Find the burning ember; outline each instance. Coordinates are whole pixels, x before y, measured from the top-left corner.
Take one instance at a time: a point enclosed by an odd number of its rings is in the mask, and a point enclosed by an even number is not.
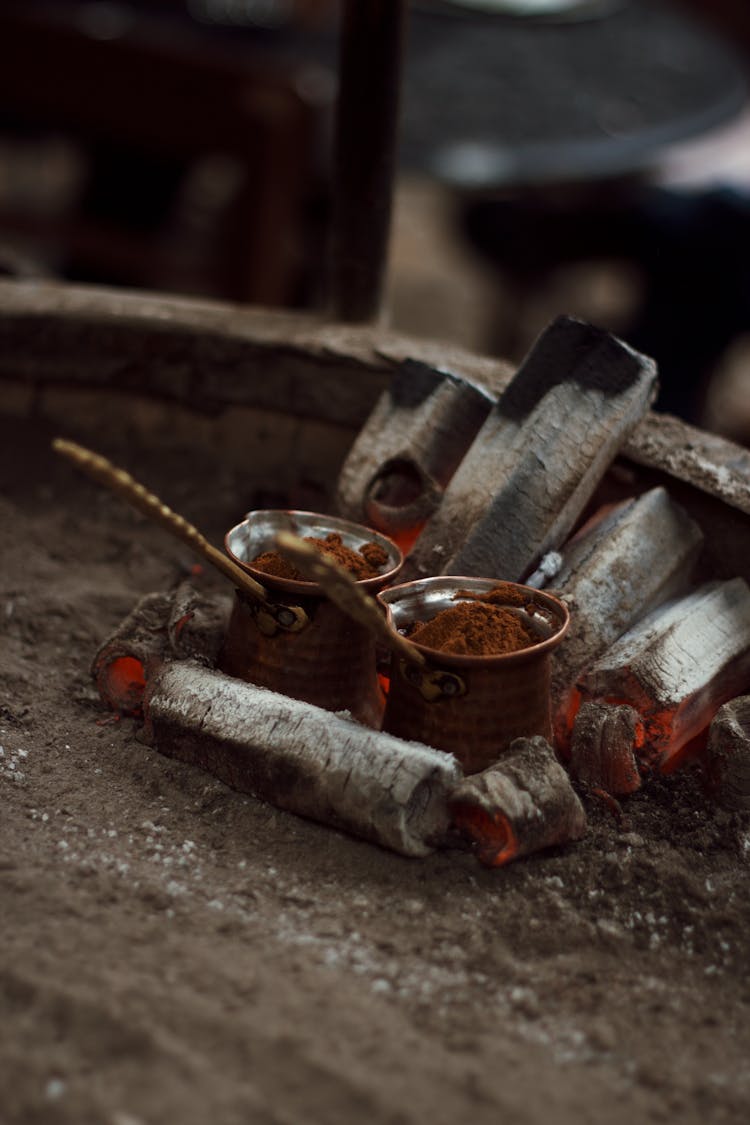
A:
[[[580,838],[586,831],[586,817],[582,804],[571,787],[566,773],[555,757],[547,741],[538,737],[531,739],[518,739],[500,760],[475,778],[466,779],[451,794],[450,803],[454,825],[474,841],[479,860],[489,866],[501,866],[513,859],[540,849]]]
[[[742,698],[750,688],[750,590],[743,579],[696,584],[696,562],[704,545],[701,530],[662,486],[583,518],[602,476],[655,395],[655,365],[606,333],[563,317],[548,328],[498,401],[465,381],[419,364],[403,363],[353,447],[340,474],[337,500],[343,519],[306,513],[253,513],[227,536],[224,572],[238,587],[234,597],[203,599],[191,588],[146,596],[95,656],[94,673],[103,700],[126,715],[144,711],[147,734],[159,750],[203,767],[239,789],[413,856],[463,837],[484,863],[497,866],[534,851],[575,840],[585,832],[585,812],[575,789],[611,798],[632,793],[651,776],[703,759],[713,793],[731,808],[750,805],[750,739]],[[329,637],[293,663],[330,616]],[[292,515],[313,520],[295,529],[305,550],[285,535]],[[398,544],[411,548],[403,570],[412,581],[393,586],[403,559]]]

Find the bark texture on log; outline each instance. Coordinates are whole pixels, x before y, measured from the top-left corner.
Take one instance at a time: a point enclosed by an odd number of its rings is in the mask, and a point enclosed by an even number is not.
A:
[[[570,772],[577,781],[591,789],[601,789],[610,794],[620,796],[637,791],[642,785],[636,757],[636,747],[643,744],[644,730],[639,714],[630,706],[593,703],[586,703],[579,710],[574,727],[571,752]]]
[[[559,546],[573,526],[616,453],[647,410],[656,390],[656,365],[608,333],[563,316],[542,334],[483,426],[448,487],[439,511],[430,519],[405,567],[404,580],[436,573],[476,575],[518,581],[528,574],[544,553]]]
[[[409,743],[362,726],[340,713],[335,714],[232,678],[192,662],[165,663],[150,679],[144,704],[146,735],[160,752],[208,771],[235,789],[249,793],[288,811],[338,828],[408,856],[424,856],[443,840],[449,826],[447,797],[462,775],[454,757],[416,743]]]
[[[745,513],[750,513],[750,450],[723,437],[700,429],[670,415],[652,412],[645,417],[628,440],[623,450],[624,454],[637,465],[664,473]]]
[[[706,766],[709,788],[720,804],[730,809],[746,812],[750,810],[750,696],[745,695],[728,702],[717,711],[710,728],[706,759]]]
[[[501,866],[523,855],[581,838],[585,833],[587,825],[585,811],[570,782],[569,777],[546,740],[538,736],[528,739],[517,739],[498,762],[484,771],[462,781],[449,799],[454,825],[473,842],[479,860],[489,866]]]
[[[552,689],[556,732],[560,729],[561,712],[567,711],[567,696],[579,675],[610,647],[623,633],[657,606],[687,590],[703,540],[701,529],[679,506],[673,503],[663,488],[655,488],[636,499],[625,502],[591,528],[575,537],[562,551],[563,565],[552,584],[557,595],[563,598],[571,612],[571,622],[564,645],[556,652],[553,661]]]
[[[644,718],[645,742],[638,759],[642,770],[657,767],[663,772],[670,772],[682,762],[682,748],[706,731],[720,705],[750,689],[750,589],[742,578],[722,583],[708,583],[687,596],[661,606],[617,641],[577,683],[583,701],[610,701],[629,704]]]

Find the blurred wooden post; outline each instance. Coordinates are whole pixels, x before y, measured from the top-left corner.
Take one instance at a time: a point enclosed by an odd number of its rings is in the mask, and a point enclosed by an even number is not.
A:
[[[334,204],[331,255],[331,311],[336,320],[351,322],[374,320],[380,310],[388,247],[397,145],[398,118],[406,0],[344,0],[340,36],[338,102],[336,120]]]

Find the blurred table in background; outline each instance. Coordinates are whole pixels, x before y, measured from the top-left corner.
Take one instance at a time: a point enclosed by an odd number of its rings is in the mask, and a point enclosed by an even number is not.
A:
[[[490,3],[439,3],[415,2],[404,82],[402,145],[403,163],[466,191],[540,186],[633,175],[656,164],[666,145],[705,133],[738,113],[748,96],[742,61],[726,42],[664,0],[590,0],[577,6],[561,4],[557,19],[550,1],[547,18],[512,18],[486,11]],[[521,0],[507,7],[522,10]]]
[[[602,262],[598,276],[608,280],[626,268],[628,317],[604,324],[659,360],[662,377],[659,407],[698,421],[705,380],[726,343],[750,321],[749,285],[737,246],[750,246],[750,208],[740,194],[725,193],[715,181],[705,196],[698,176],[693,182],[694,196],[671,191],[663,171],[679,146],[706,140],[739,119],[747,101],[746,62],[729,41],[669,0],[593,0],[563,3],[511,0],[441,3],[416,3],[404,87],[402,165],[440,181],[453,193],[457,222],[480,257],[497,271],[500,295],[494,334],[486,349],[519,360],[530,343],[528,310],[538,306],[549,279],[566,267]],[[544,15],[511,18],[510,12],[545,8]],[[552,311],[577,311],[565,305]]]

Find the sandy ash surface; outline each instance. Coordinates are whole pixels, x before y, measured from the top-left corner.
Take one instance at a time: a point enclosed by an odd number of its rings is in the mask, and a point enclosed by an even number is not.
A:
[[[626,822],[589,803],[590,829],[585,841],[490,872],[457,850],[411,861],[275,810],[141,744],[134,720],[113,721],[99,703],[87,670],[97,646],[143,593],[172,586],[194,561],[183,547],[52,456],[46,427],[13,421],[0,426],[0,623],[0,831],[0,1122],[122,1125],[270,1123],[412,1123],[746,1122],[750,1113],[750,906],[750,823],[710,805],[693,771],[650,787],[626,802]],[[104,448],[217,541],[253,500],[249,483],[235,479],[209,456],[143,453],[131,448]]]

